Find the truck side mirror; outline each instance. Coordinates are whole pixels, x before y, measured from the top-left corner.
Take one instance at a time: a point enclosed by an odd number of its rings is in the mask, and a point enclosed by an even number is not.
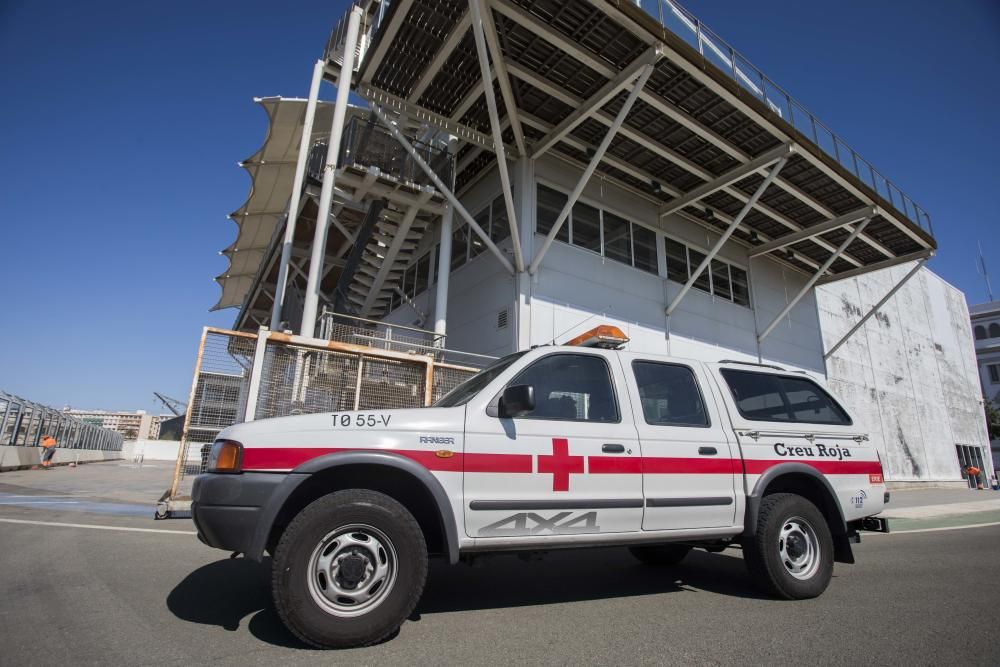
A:
[[[532,385],[513,385],[505,388],[500,399],[498,413],[501,418],[514,418],[535,410],[534,390]]]

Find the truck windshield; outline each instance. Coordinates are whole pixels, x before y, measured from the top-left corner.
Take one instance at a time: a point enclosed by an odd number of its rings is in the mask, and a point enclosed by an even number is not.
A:
[[[500,358],[450,391],[432,406],[434,407],[453,407],[463,405],[470,400],[526,352],[522,351]]]

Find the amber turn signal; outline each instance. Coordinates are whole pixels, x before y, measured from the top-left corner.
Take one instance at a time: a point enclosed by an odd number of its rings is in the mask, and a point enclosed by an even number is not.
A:
[[[208,458],[207,467],[207,472],[220,473],[239,473],[241,469],[243,447],[241,443],[230,440],[218,440],[213,444]]]

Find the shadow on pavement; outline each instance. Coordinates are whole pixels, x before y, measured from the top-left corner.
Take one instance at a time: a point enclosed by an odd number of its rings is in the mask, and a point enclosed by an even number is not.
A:
[[[432,562],[424,594],[410,620],[419,622],[421,614],[540,605],[678,592],[704,592],[748,598],[768,599],[752,587],[741,559],[735,556],[693,551],[679,567],[653,567],[639,564],[622,548],[552,552],[541,561],[526,561],[512,554],[484,558],[472,567],[463,565],[451,566],[441,561]],[[293,648],[307,648],[284,627],[273,606],[270,595],[270,559],[261,564],[241,558],[216,561],[193,571],[169,593],[166,601],[169,610],[180,619],[194,623],[217,626],[236,632],[244,618],[251,617],[246,628],[259,640],[274,645]]]

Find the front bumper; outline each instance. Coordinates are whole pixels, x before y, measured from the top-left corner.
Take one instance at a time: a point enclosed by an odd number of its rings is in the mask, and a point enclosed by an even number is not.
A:
[[[253,548],[256,533],[264,511],[287,475],[279,473],[245,473],[238,474],[202,474],[195,478],[192,491],[192,517],[198,532],[198,538],[207,545],[217,548],[242,553],[250,553]]]

